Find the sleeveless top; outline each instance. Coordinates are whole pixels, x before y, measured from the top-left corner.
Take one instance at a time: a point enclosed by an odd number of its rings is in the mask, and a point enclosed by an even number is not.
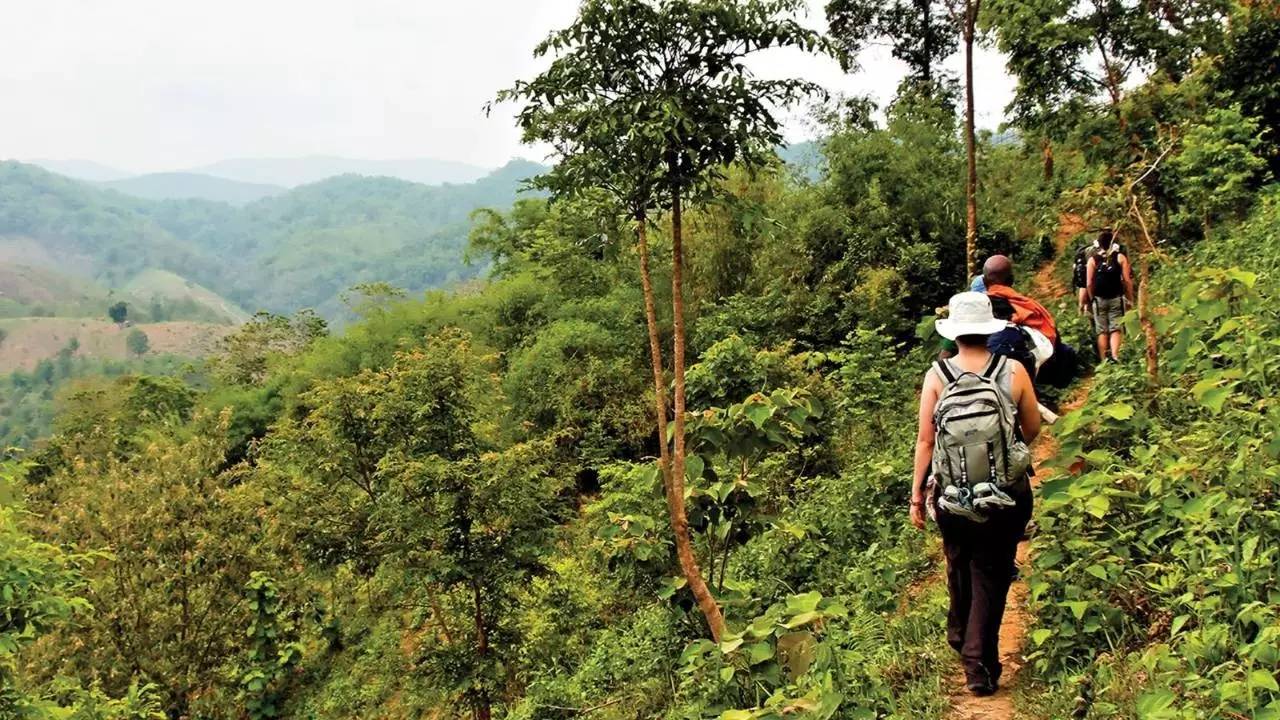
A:
[[[998,370],[995,377],[997,386],[1005,395],[1014,409],[1016,416],[1018,406],[1012,391],[1013,361],[1006,361]],[[929,372],[937,377],[945,389],[948,382],[940,373],[936,364],[930,364]],[[951,358],[944,361],[949,364],[957,377],[962,373],[967,371]],[[987,366],[985,362],[982,369],[976,371],[980,375]],[[989,358],[986,362],[990,362]]]

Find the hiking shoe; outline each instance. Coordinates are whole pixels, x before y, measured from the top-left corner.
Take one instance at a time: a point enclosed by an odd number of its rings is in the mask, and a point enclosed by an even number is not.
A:
[[[987,518],[975,511],[972,506],[970,492],[967,488],[962,488],[954,486],[948,486],[937,501],[939,508],[945,512],[977,522],[984,522]]]
[[[977,510],[986,511],[1001,508],[1015,507],[1016,503],[1008,494],[1001,490],[994,483],[980,483],[973,488],[973,495],[972,504]]]
[[[1034,519],[1028,521],[1024,528],[1024,529],[1019,541],[1027,541],[1031,540],[1038,530],[1038,525]]]
[[[967,677],[966,687],[974,696],[984,697],[992,695],[996,692],[998,688],[996,679],[985,666],[980,664],[977,668],[966,673]]]

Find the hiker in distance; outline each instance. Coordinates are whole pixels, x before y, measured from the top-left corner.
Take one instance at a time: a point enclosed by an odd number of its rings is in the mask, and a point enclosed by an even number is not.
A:
[[[928,516],[935,520],[941,532],[947,565],[947,581],[950,603],[947,621],[947,642],[962,656],[968,689],[978,696],[996,693],[1001,672],[998,638],[1012,576],[1016,549],[1032,513],[1031,454],[1028,445],[1039,433],[1041,424],[1034,387],[1024,366],[988,351],[987,338],[1007,327],[1005,321],[995,318],[988,295],[965,291],[950,298],[948,317],[937,322],[938,333],[957,342],[957,355],[938,361],[925,375],[920,404],[910,503],[910,521],[923,530]]]
[[[1100,232],[1096,241],[1096,248],[1088,258],[1086,270],[1086,298],[1091,304],[1100,362],[1116,361],[1123,341],[1122,317],[1135,298],[1131,267],[1128,259],[1110,229],[1105,229]]]

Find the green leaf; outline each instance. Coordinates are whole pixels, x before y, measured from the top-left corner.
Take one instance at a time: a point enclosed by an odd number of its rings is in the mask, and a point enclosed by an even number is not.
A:
[[[753,402],[744,405],[744,412],[757,429],[762,429],[765,423],[773,415],[775,408],[764,402]]]
[[[761,641],[750,645],[747,649],[748,663],[753,666],[766,661],[774,657],[774,649],[771,643],[765,641]]]
[[[1110,509],[1110,499],[1105,495],[1099,494],[1095,494],[1088,499],[1085,504],[1085,510],[1091,515],[1098,518],[1104,517]]]
[[[1069,609],[1077,620],[1082,620],[1090,605],[1088,601],[1068,601],[1061,604]]]
[[[822,594],[816,591],[798,595],[793,595],[787,598],[786,603],[787,610],[791,613],[800,613],[811,612],[816,610],[823,597]]]
[[[776,621],[773,617],[767,616],[762,616],[755,619],[748,628],[748,632],[755,637],[765,637],[771,634],[777,625]]]
[[[1134,408],[1129,404],[1121,402],[1116,402],[1103,407],[1100,411],[1105,415],[1114,419],[1124,421],[1132,418],[1135,412]]]
[[[1031,634],[1031,638],[1036,646],[1042,645],[1047,639],[1053,635],[1053,631],[1049,629],[1041,628],[1033,631]]]
[[[1237,318],[1230,318],[1222,324],[1212,337],[1212,340],[1216,341],[1237,330],[1241,327],[1241,324]]]
[[[810,623],[820,617],[820,613],[816,612],[806,612],[795,615],[786,622],[781,624],[788,629],[793,629]]]
[[[720,670],[719,675],[722,681],[729,682],[733,677],[736,669],[732,666],[726,666]]]
[[[699,455],[691,454],[686,457],[685,464],[685,473],[686,479],[690,482],[694,482],[701,478],[705,469],[705,462]]]
[[[1277,682],[1274,671],[1263,669],[1253,669],[1248,676],[1248,683],[1255,688],[1261,688],[1269,690],[1273,692],[1280,692],[1280,686]]]
[[[743,644],[744,640],[741,636],[736,638],[730,639],[724,641],[719,644],[719,647],[722,653],[727,654],[731,653],[739,648]]]
[[[1258,274],[1253,272],[1241,270],[1237,268],[1231,268],[1226,271],[1228,276],[1233,280],[1243,285],[1247,288],[1253,288],[1257,282]]]
[[[1198,401],[1213,413],[1218,414],[1222,411],[1224,404],[1231,395],[1232,391],[1232,385],[1227,385],[1209,390],[1204,393]]]
[[[1254,558],[1260,538],[1259,536],[1254,535],[1245,539],[1241,546],[1241,557],[1246,564]]]
[[[1139,697],[1136,703],[1137,714],[1140,720],[1162,720],[1171,719],[1175,717],[1171,709],[1176,701],[1176,697],[1170,690],[1161,690],[1147,693]]]

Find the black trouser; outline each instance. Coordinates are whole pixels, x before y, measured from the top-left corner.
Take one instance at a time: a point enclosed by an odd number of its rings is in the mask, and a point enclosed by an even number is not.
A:
[[[969,680],[981,680],[980,668],[984,665],[992,680],[999,678],[1001,668],[998,645],[999,633],[1012,576],[1017,546],[1031,517],[1032,500],[1029,486],[1024,492],[1011,493],[1018,503],[1015,507],[992,514],[986,522],[979,523],[941,512],[938,517],[947,563],[947,575],[950,604],[947,622],[947,640],[961,656]]]

